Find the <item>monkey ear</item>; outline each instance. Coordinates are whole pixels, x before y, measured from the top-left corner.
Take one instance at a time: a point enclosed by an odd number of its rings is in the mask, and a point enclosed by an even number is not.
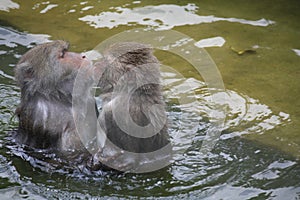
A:
[[[21,86],[25,84],[27,82],[33,79],[33,68],[30,63],[26,62],[25,62],[18,64],[15,68],[15,76],[17,83]]]

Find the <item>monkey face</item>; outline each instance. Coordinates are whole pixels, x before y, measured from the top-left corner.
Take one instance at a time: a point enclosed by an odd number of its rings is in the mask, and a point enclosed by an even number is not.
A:
[[[73,69],[77,70],[81,67],[89,66],[90,65],[90,61],[85,58],[85,57],[78,53],[70,52],[66,51],[61,58],[60,56],[58,60],[60,63],[59,65],[68,69],[75,70]]]
[[[78,53],[68,52],[69,44],[64,41],[58,40],[56,41],[38,45],[30,50],[25,54],[21,58],[15,69],[15,74],[17,82],[21,87],[25,85],[38,83],[39,85],[48,86],[55,85],[62,79],[67,76],[71,74],[76,74],[76,73],[80,67],[84,67],[91,66],[91,62],[86,59],[85,57]]]

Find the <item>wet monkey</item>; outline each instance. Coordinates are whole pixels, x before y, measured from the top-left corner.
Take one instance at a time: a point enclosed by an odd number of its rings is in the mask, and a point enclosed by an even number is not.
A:
[[[155,151],[169,143],[166,121],[157,122],[160,118],[155,116],[156,112],[151,112],[152,105],[160,104],[161,114],[165,113],[159,82],[158,60],[153,56],[151,49],[145,45],[134,43],[121,43],[108,48],[103,58],[92,67],[92,63],[86,58],[78,53],[69,52],[67,42],[61,40],[38,45],[23,55],[15,68],[15,79],[21,90],[21,102],[16,111],[19,121],[19,128],[15,136],[18,141],[34,148],[49,149],[54,149],[67,154],[72,152],[72,157],[76,157],[76,152],[80,152],[81,157],[85,160],[91,169],[97,169],[106,166],[122,170],[122,166],[129,167],[132,163],[122,157],[122,152],[113,148],[108,141],[125,151],[140,153]],[[108,140],[102,141],[106,144],[99,147],[95,154],[91,154],[85,148],[77,133],[72,112],[72,105],[74,81],[80,68],[87,68],[94,69],[96,73],[87,73],[87,79],[95,79],[98,83],[103,101],[102,109],[99,114],[98,120]],[[114,94],[115,85],[125,74],[129,74],[127,86],[143,79],[151,79],[148,83],[139,87],[130,95],[128,108],[130,117],[135,124],[142,127],[154,123],[159,124],[159,129],[153,136],[145,138],[135,137],[125,132],[116,122],[112,107],[123,98],[122,92]],[[111,161],[116,162],[117,167],[109,166]],[[117,106],[124,105],[121,101]],[[88,98],[83,95],[82,99]],[[93,99],[89,102],[94,103]]]
[[[124,42],[111,45],[104,53],[103,58],[100,62],[95,64],[97,69],[101,72],[99,86],[101,91],[102,105],[102,111],[100,112],[99,121],[106,135],[107,141],[106,146],[100,149],[100,153],[96,153],[95,157],[103,161],[107,164],[120,170],[128,168],[137,168],[141,165],[150,162],[154,160],[167,161],[170,155],[171,149],[169,145],[169,137],[168,133],[165,106],[162,95],[160,80],[159,60],[153,55],[151,46],[133,42]],[[119,151],[127,151],[126,156],[121,157]],[[152,152],[158,151],[166,147],[164,151],[151,155]],[[114,156],[113,150],[115,150],[117,156]]]
[[[35,148],[56,148],[61,150],[76,149],[81,146],[80,139],[76,136],[72,113],[72,93],[74,80],[80,67],[88,67],[91,63],[85,57],[78,53],[68,52],[69,44],[64,41],[55,41],[35,46],[22,56],[15,68],[15,78],[17,83],[21,89],[21,102],[16,111],[19,121],[19,128],[16,136],[19,141]]]

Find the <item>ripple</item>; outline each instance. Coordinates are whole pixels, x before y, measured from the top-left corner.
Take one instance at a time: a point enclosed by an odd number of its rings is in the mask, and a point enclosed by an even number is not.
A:
[[[178,99],[179,103],[176,107],[176,109],[180,109],[181,131],[191,134],[193,138],[196,133],[190,130],[196,130],[192,127],[199,127],[199,122],[205,118],[209,119],[206,123],[212,125],[211,122],[226,116],[226,120],[222,129],[223,133],[220,138],[223,139],[228,139],[246,134],[262,134],[280,125],[285,125],[291,121],[289,114],[282,112],[275,114],[268,106],[261,103],[257,100],[230,90],[223,92],[215,92],[211,95],[205,85],[205,83],[193,78],[183,79],[185,78],[178,77],[170,72],[161,74],[164,76],[163,81],[164,87],[168,88],[164,95],[172,101]]]

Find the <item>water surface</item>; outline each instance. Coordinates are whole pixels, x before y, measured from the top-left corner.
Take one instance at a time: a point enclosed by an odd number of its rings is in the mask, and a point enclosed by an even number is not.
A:
[[[20,0],[5,0],[0,2],[0,148],[0,199],[23,198],[35,199],[72,198],[126,198],[207,199],[300,199],[300,193],[300,115],[299,87],[300,81],[300,23],[300,5],[297,0],[257,1],[184,1],[176,2],[167,0],[158,2],[148,1],[72,1],[63,3],[59,1],[39,1],[24,2]],[[15,144],[6,133],[18,126],[14,111],[19,102],[20,92],[13,79],[13,69],[21,55],[34,45],[51,40],[62,39],[70,41],[72,51],[82,52],[89,51],[102,41],[113,35],[134,28],[142,28],[156,30],[175,30],[187,35],[196,41],[196,46],[205,48],[219,69],[227,92],[215,92],[213,98],[201,76],[186,60],[167,52],[156,50],[155,54],[163,64],[171,67],[175,71],[166,71],[162,67],[162,75],[173,146],[177,150],[172,164],[166,168],[149,174],[110,174],[90,176],[79,172],[67,173],[62,169],[52,169],[49,164],[28,155],[25,149]],[[207,133],[213,126],[211,112],[218,112],[226,117],[220,139],[212,151],[204,155],[200,151],[202,143]],[[179,101],[183,97],[192,97],[190,101]],[[183,76],[176,75],[175,70]]]

